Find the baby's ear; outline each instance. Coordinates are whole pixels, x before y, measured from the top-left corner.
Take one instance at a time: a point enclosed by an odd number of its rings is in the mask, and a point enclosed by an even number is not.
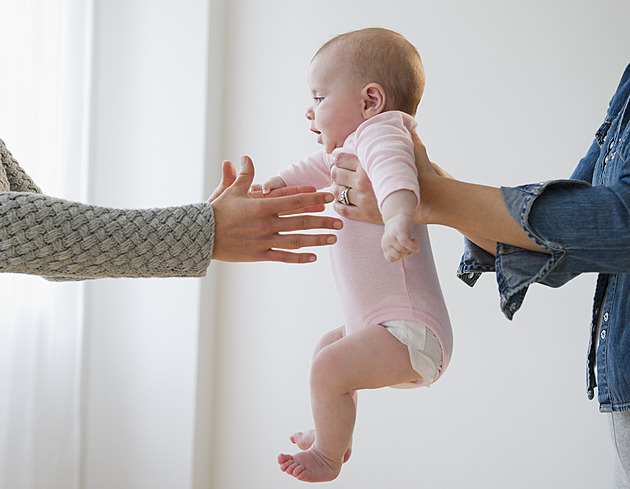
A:
[[[362,91],[363,99],[363,115],[366,120],[374,116],[379,114],[385,110],[386,100],[386,95],[382,86],[377,83],[370,83],[364,87]]]

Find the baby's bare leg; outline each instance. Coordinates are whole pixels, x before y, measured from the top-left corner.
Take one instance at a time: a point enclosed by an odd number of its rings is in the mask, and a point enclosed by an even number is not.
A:
[[[345,336],[345,326],[341,326],[324,334],[318,342],[314,351],[313,358],[314,359],[322,349],[341,339]],[[313,445],[315,438],[315,430],[308,430],[303,432],[297,432],[290,436],[290,441],[298,446],[302,450],[308,450]],[[351,448],[349,447],[344,456],[344,463],[349,459],[351,452]],[[355,396],[355,405],[356,403],[356,394]]]
[[[340,339],[321,349],[315,357],[311,371],[311,384],[312,406],[315,423],[315,442],[311,448],[292,456],[283,454],[277,458],[282,470],[302,481],[317,482],[333,480],[340,472],[343,459],[352,437],[356,414],[356,408],[353,396],[355,391],[361,389],[373,389],[418,380],[418,374],[413,369],[410,362],[407,347],[401,343],[383,327],[379,325],[371,325],[353,334]]]

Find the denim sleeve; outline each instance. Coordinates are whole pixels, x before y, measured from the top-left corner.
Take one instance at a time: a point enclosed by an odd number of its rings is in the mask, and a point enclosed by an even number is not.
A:
[[[623,177],[610,187],[592,186],[583,180],[560,180],[501,189],[504,202],[511,215],[533,241],[546,250],[549,254],[527,250],[501,243],[497,245],[496,259],[468,241],[457,275],[469,285],[474,285],[481,271],[495,271],[499,288],[501,308],[509,320],[520,307],[529,286],[536,282],[553,287],[559,287],[583,272],[614,273],[630,273],[630,177]]]
[[[496,258],[467,241],[463,257],[457,275],[472,287],[482,271],[492,271],[496,274],[500,295],[501,307],[506,316],[511,319],[522,303],[529,285],[536,282],[557,288],[583,272],[614,273],[630,273],[630,163],[630,145],[624,140],[616,146],[617,155],[606,168],[604,159],[602,177],[594,178],[599,158],[607,155],[613,146],[605,144],[609,130],[619,122],[618,116],[627,104],[630,87],[630,65],[628,65],[609,105],[605,121],[598,130],[587,154],[579,163],[570,180],[560,180],[501,189],[504,204],[513,218],[533,241],[549,253],[541,253],[527,250],[501,243],[497,243]],[[598,181],[594,187],[589,182]]]
[[[518,189],[502,189],[504,200],[513,217],[539,245],[560,256],[560,260],[554,266],[553,273],[542,282],[552,286],[559,286],[567,281],[567,277],[586,272],[611,273],[630,273],[630,181],[623,179],[609,187],[603,186],[591,186],[585,182],[575,181],[557,181],[544,184],[538,195],[530,196],[521,194]],[[519,212],[524,207],[529,211]]]

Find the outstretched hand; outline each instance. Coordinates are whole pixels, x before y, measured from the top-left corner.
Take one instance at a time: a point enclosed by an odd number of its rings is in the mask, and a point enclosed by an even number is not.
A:
[[[295,250],[305,247],[330,245],[336,243],[336,237],[333,233],[319,234],[299,234],[293,232],[316,229],[339,229],[343,226],[340,220],[328,216],[296,215],[305,212],[321,212],[326,204],[332,202],[333,197],[330,193],[318,192],[311,186],[287,187],[273,191],[265,197],[249,192],[254,178],[254,166],[250,157],[244,156],[241,160],[241,172],[237,175],[232,163],[228,161],[223,163],[221,182],[208,201],[213,207],[215,219],[215,230],[213,259],[232,262],[277,261],[289,263],[306,263],[316,261],[315,253],[298,253],[285,250]]]

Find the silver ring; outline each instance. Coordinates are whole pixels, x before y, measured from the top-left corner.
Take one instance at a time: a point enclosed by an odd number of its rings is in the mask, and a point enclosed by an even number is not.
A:
[[[348,197],[348,192],[350,189],[349,187],[345,187],[341,194],[340,195],[339,199],[338,199],[341,204],[347,205],[351,205],[349,200]]]

